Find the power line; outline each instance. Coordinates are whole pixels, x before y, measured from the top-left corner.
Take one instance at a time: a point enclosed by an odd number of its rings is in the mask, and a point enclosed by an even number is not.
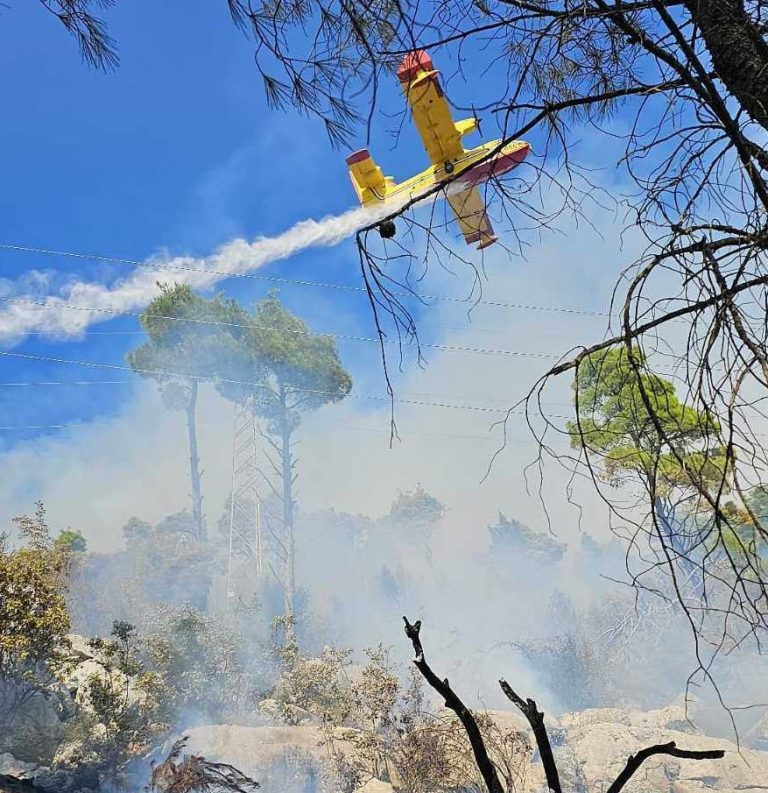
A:
[[[50,310],[71,310],[125,316],[156,318],[168,321],[246,329],[275,329],[270,325],[248,324],[183,317],[172,317],[160,314],[148,314],[144,312],[127,311],[89,306],[78,306],[66,303],[54,304],[43,301],[37,301],[30,298],[0,297],[0,302],[28,304]],[[485,355],[497,355],[555,360],[559,360],[561,356],[553,354],[453,345],[419,342],[418,348],[433,349],[443,352]],[[401,345],[398,339],[381,339],[372,337],[327,333],[317,333],[317,335],[345,341]],[[281,328],[284,332],[307,336],[314,335],[308,330]]]
[[[471,322],[466,326],[452,325],[434,324],[430,322],[430,328],[459,333],[463,333],[467,332],[472,333],[492,335],[506,335],[505,331],[501,329],[484,328],[474,326]],[[85,336],[142,336],[147,334],[142,330],[85,330],[78,331],[78,335]],[[52,331],[24,331],[24,336],[50,336]],[[58,305],[45,304],[48,308],[55,309],[62,307]],[[179,319],[184,322],[184,317]],[[164,317],[168,320],[173,318]],[[22,298],[14,298],[21,300]]]
[[[257,389],[271,390],[262,383],[225,378],[216,378],[208,376],[162,370],[142,369],[134,369],[128,366],[101,362],[77,360],[6,351],[0,351],[0,356],[49,363],[53,363],[119,371],[124,371],[155,376],[175,377],[203,382],[242,385]],[[350,398],[365,400],[408,405],[461,410],[484,413],[493,413],[503,415],[526,415],[526,411],[516,411],[485,405],[457,405],[452,403],[399,398],[392,398],[386,396],[351,394]],[[316,389],[302,389],[292,389],[292,393],[333,396],[335,393]],[[570,419],[568,415],[548,414],[547,418]]]
[[[478,440],[498,442],[498,438],[488,435],[477,435],[457,433],[449,433],[431,432],[416,430],[404,430],[400,428],[401,432],[408,437],[412,436],[435,437],[468,440]],[[63,424],[17,425],[0,426],[0,432],[25,431],[55,429],[84,428],[92,426],[84,421],[79,423]],[[335,429],[335,432],[358,432],[391,435],[391,430],[387,428],[374,428],[346,426]],[[506,444],[525,444],[526,442],[515,439],[506,438]]]
[[[260,273],[238,273],[157,262],[144,261],[86,253],[64,251],[5,243],[0,243],[0,250],[30,253],[96,261],[115,264],[128,264],[136,266],[184,272],[196,272],[218,276],[222,278],[244,278],[268,282],[359,293],[367,293],[364,287],[341,284],[288,278],[268,275]],[[441,295],[423,295],[408,291],[394,291],[393,296],[426,301],[461,303],[517,310],[526,310],[569,314],[603,318],[610,317],[610,313],[592,310],[480,299],[476,301],[462,297]]]
[[[24,425],[0,426],[0,432],[21,431],[26,431],[50,429],[61,429],[88,426],[84,423],[74,423],[70,424],[55,424],[33,425]]]
[[[34,387],[39,386],[43,387],[56,386],[88,386],[111,385],[124,385],[133,383],[129,380],[118,380],[110,381],[106,380],[98,381],[75,381],[38,381],[16,382],[0,382],[0,387]]]
[[[72,386],[126,385],[134,384],[135,380],[61,380],[57,381],[34,381],[0,382],[0,388],[7,387],[25,387]],[[428,392],[410,392],[409,397],[437,399],[470,400],[478,398],[487,401],[508,404],[520,401],[506,398],[482,396],[480,397],[464,395],[452,395],[436,394]],[[542,404],[572,407],[572,403],[551,401],[540,402]]]

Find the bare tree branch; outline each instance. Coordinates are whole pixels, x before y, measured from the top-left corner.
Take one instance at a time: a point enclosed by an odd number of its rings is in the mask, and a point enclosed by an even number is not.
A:
[[[443,697],[446,706],[454,712],[461,722],[468,735],[475,759],[489,793],[504,793],[497,771],[489,756],[477,722],[471,712],[451,688],[447,679],[441,680],[434,672],[426,661],[420,638],[421,620],[411,624],[404,615],[405,630],[407,637],[411,640],[415,655],[414,664],[434,690]]]
[[[642,750],[635,755],[630,756],[625,767],[608,789],[606,793],[619,793],[644,762],[652,756],[662,754],[684,759],[700,760],[705,759],[720,759],[724,757],[724,750],[685,750],[677,748],[675,741],[664,744],[653,745]]]
[[[548,786],[552,793],[562,793],[558,770],[554,758],[547,731],[544,722],[544,713],[539,711],[536,702],[530,698],[523,700],[503,678],[499,683],[504,693],[511,702],[516,705],[526,718],[531,726],[545,772]]]

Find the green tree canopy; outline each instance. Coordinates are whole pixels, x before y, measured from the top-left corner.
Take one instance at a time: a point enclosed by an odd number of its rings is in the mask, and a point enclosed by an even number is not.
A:
[[[215,377],[219,372],[227,350],[233,351],[233,337],[237,335],[237,324],[241,316],[237,302],[218,295],[209,300],[197,294],[187,285],[159,284],[160,294],[150,303],[139,319],[149,340],[127,355],[128,362],[137,374],[157,380],[167,407],[178,410],[186,408],[189,400],[190,381]]]
[[[573,386],[578,420],[566,424],[572,446],[583,450],[600,461],[602,478],[616,486],[635,474],[652,481],[658,495],[668,494],[672,489],[690,487],[693,477],[711,482],[724,477],[724,452],[716,436],[719,425],[707,410],[699,411],[681,402],[671,381],[645,371],[643,354],[639,351],[632,351],[638,366],[633,365],[625,347],[600,351],[585,359],[579,368]]]
[[[80,530],[67,529],[60,532],[54,541],[54,548],[59,551],[65,553],[85,553],[87,550],[87,541]]]
[[[239,337],[237,355],[227,359],[231,379],[244,381],[248,384],[221,382],[218,387],[224,396],[239,402],[249,401],[257,414],[267,420],[271,432],[281,435],[288,426],[292,431],[298,425],[301,413],[343,399],[351,390],[352,380],[340,361],[334,340],[331,336],[313,334],[304,321],[287,310],[274,292],[257,304],[252,314],[238,313],[238,323],[248,327]]]
[[[242,312],[236,302],[219,295],[209,300],[198,295],[187,285],[175,285],[159,284],[160,293],[141,315],[141,324],[148,337],[146,342],[126,356],[129,364],[139,375],[157,380],[165,404],[169,409],[185,411],[190,455],[190,474],[192,489],[193,517],[198,538],[202,538],[205,533],[202,503],[201,475],[197,447],[196,410],[199,381],[218,377],[224,368],[226,359],[236,353],[235,341],[241,329],[237,324]]]
[[[561,560],[567,547],[564,543],[560,543],[551,535],[534,531],[521,522],[515,519],[510,519],[500,512],[496,523],[488,526],[491,541],[490,552],[496,558],[507,560],[512,556],[519,559],[531,558],[540,562],[554,564]]]
[[[66,646],[65,638],[71,624],[63,590],[62,557],[53,548],[47,528],[39,519],[44,516],[44,509],[39,502],[35,518],[22,517],[15,519],[17,526],[34,526],[34,533],[25,535],[30,544],[17,550],[7,548],[4,541],[0,543],[0,731],[10,730],[23,713],[24,705],[39,692],[45,692],[52,682]]]
[[[746,541],[745,515],[749,512],[734,490],[718,423],[707,410],[697,410],[680,400],[671,381],[651,372],[641,351],[623,346],[600,351],[586,358],[579,367],[573,386],[578,420],[566,424],[572,446],[585,452],[593,471],[613,488],[632,481],[638,482],[651,497],[653,507],[649,519],[651,542],[659,540],[666,551],[661,557],[668,568],[682,570],[685,579],[701,596],[708,563],[720,559],[733,559],[734,549],[753,566],[760,563]],[[704,493],[718,493],[716,504],[704,497]]]
[[[436,498],[427,492],[420,484],[412,491],[400,491],[390,507],[389,518],[406,526],[433,524],[441,520],[445,513],[445,506]]]

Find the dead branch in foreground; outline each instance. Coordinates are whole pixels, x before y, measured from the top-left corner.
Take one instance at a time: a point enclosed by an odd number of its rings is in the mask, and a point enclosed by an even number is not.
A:
[[[167,758],[157,766],[153,765],[149,790],[158,793],[253,793],[260,788],[259,783],[244,774],[236,768],[228,764],[208,761],[203,757],[195,755],[186,755],[178,762],[187,741],[186,735],[174,743]]]
[[[476,762],[490,793],[498,793],[503,790],[495,767],[489,756],[475,717],[451,688],[448,679],[440,680],[426,661],[420,637],[421,620],[412,623],[404,616],[406,636],[412,641],[415,654],[414,664],[432,688],[443,697],[446,706],[455,712],[468,734]],[[544,722],[544,714],[539,710],[536,702],[529,698],[524,700],[502,679],[500,685],[506,696],[517,706],[531,726],[545,772],[548,786],[552,793],[562,793],[559,775]],[[624,768],[609,787],[606,793],[619,793],[646,760],[652,756],[662,754],[687,759],[719,759],[725,756],[723,750],[704,750],[700,751],[679,749],[673,741],[648,747],[629,757]]]
[[[489,755],[476,720],[471,712],[452,689],[447,679],[440,680],[428,664],[425,659],[419,635],[422,621],[418,620],[413,624],[409,623],[408,618],[404,617],[406,634],[412,642],[415,653],[414,664],[432,688],[438,692],[443,698],[446,706],[454,712],[461,722],[468,736],[476,763],[480,771],[489,793],[505,793],[496,769]]]
[[[538,710],[537,703],[531,699],[523,700],[509,685],[505,680],[501,679],[499,683],[505,695],[514,703],[527,719],[532,729],[545,772],[548,786],[553,793],[561,793],[561,787],[559,775],[544,722],[544,713]]]
[[[625,767],[608,789],[607,793],[618,793],[625,785],[646,759],[654,755],[664,754],[687,759],[720,759],[725,755],[723,750],[706,750],[698,751],[679,749],[674,741],[669,743],[650,746],[629,757]]]

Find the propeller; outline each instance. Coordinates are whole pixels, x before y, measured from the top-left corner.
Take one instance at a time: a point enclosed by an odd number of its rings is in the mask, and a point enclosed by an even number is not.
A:
[[[476,127],[478,134],[482,135],[481,119],[477,114],[473,104],[472,108],[473,116],[475,121]]]

